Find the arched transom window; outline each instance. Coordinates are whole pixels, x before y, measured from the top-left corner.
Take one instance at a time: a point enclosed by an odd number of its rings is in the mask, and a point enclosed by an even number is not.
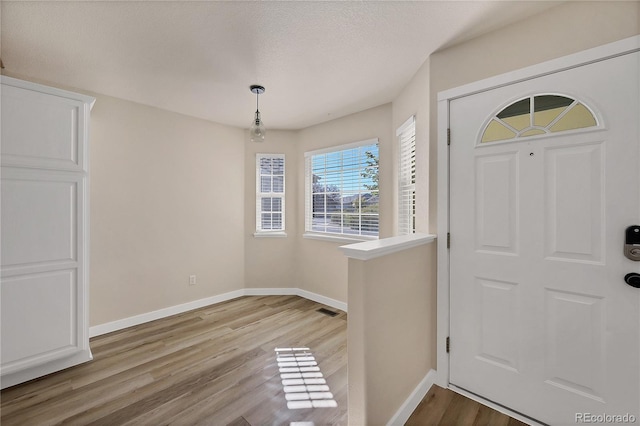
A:
[[[510,140],[525,137],[541,135],[598,126],[598,122],[595,116],[589,108],[579,101],[565,96],[554,94],[542,94],[528,97],[517,101],[504,108],[489,121],[484,129],[480,142],[484,143]]]

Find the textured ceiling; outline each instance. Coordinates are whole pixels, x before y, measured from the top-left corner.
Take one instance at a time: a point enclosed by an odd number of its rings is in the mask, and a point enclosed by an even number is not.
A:
[[[117,97],[225,124],[246,128],[251,121],[256,97],[248,90],[251,83],[266,86],[266,93],[260,96],[260,109],[267,128],[298,129],[389,102],[399,93],[431,53],[444,46],[464,40],[535,14],[559,3],[540,1],[424,1],[420,2],[230,1],[128,1],[28,2],[2,0],[0,12],[0,53],[6,72]]]

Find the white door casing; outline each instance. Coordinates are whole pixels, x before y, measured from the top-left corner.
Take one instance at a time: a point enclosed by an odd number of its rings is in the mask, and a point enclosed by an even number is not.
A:
[[[574,424],[577,413],[633,414],[640,419],[640,291],[625,284],[622,277],[629,272],[640,272],[638,264],[623,257],[622,248],[625,227],[640,223],[639,162],[639,53],[633,53],[554,72],[501,87],[447,100],[452,138],[450,153],[450,217],[451,247],[448,273],[439,272],[440,290],[444,279],[450,280],[450,330],[439,330],[452,336],[449,376],[451,384],[549,424]],[[488,118],[513,101],[540,93],[558,93],[577,99],[594,109],[599,123],[595,128],[488,144],[477,143]]]

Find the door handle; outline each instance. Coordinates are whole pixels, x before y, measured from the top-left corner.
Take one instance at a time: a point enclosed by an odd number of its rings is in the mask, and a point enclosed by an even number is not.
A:
[[[636,273],[628,273],[624,278],[625,282],[629,285],[636,288],[640,288],[640,274]]]

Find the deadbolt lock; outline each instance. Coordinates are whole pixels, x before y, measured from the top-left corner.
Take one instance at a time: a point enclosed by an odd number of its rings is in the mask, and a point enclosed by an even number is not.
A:
[[[625,234],[624,255],[629,259],[635,261],[640,261],[640,226],[634,225],[635,226],[630,226],[626,229]]]

